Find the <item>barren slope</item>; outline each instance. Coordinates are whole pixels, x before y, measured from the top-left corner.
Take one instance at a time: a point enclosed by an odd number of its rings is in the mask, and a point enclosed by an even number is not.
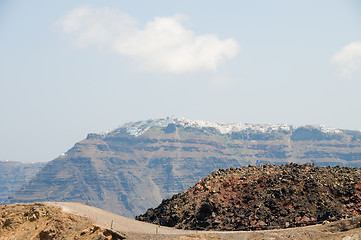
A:
[[[207,177],[201,180],[194,186],[184,192],[164,201],[155,209],[148,209],[146,213],[137,217],[136,219],[162,225],[185,229],[222,230],[247,230],[284,228],[311,225],[322,222],[326,220],[331,221],[361,215],[361,169],[356,168],[326,167],[316,167],[312,164],[299,165],[295,164],[279,165],[268,165],[242,167],[216,171]]]
[[[55,207],[38,203],[33,204],[19,204],[3,206],[0,206],[0,240],[30,240],[69,239],[86,240],[125,239],[124,235],[120,234],[108,229],[102,228],[93,224],[91,219],[64,212],[59,207]]]

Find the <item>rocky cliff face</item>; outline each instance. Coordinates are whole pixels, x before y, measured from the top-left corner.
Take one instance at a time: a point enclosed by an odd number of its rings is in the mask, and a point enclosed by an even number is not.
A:
[[[8,196],[17,190],[24,184],[36,175],[46,163],[44,162],[29,163],[23,162],[4,161],[0,161],[0,204],[7,200]]]
[[[318,165],[335,165],[356,167],[361,165],[361,132],[329,129],[322,126],[312,127],[308,126],[298,127],[283,125],[219,124],[184,119],[168,118],[163,119],[132,123],[128,123],[121,127],[103,134],[89,134],[86,139],[78,143],[70,150],[58,158],[50,162],[26,185],[10,197],[9,202],[58,201],[73,201],[82,202],[130,217],[145,212],[147,208],[157,206],[163,199],[185,190],[213,171],[221,168],[238,167],[251,164],[258,164],[271,163],[280,164],[292,162],[300,163],[313,162]]]
[[[361,214],[361,172],[360,168],[316,167],[312,164],[299,165],[295,164],[280,165],[276,166],[268,164],[259,166],[253,166],[214,171],[211,175],[201,180],[194,186],[184,192],[164,201],[156,209],[150,209],[143,215],[139,215],[136,219],[161,225],[186,229],[215,230],[255,230],[293,227],[311,225],[325,221],[334,221],[343,218],[349,218]]]

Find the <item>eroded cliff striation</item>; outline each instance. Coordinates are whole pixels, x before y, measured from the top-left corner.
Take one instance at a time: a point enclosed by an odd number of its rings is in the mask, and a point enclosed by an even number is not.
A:
[[[24,184],[36,175],[46,164],[45,162],[24,162],[4,161],[0,161],[0,204],[7,200],[7,197],[20,188]]]

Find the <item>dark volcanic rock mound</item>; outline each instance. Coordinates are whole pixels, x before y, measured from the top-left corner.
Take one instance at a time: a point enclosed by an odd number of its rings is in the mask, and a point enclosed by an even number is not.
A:
[[[207,177],[201,180],[194,186],[184,192],[164,201],[155,209],[148,209],[146,213],[137,217],[138,220],[150,222],[162,225],[185,229],[220,230],[249,230],[283,228],[310,225],[322,222],[326,220],[331,221],[354,216],[361,214],[361,169],[345,167],[316,167],[312,164],[299,165],[295,164],[289,164],[276,166],[269,164],[257,166],[252,166],[215,171]]]

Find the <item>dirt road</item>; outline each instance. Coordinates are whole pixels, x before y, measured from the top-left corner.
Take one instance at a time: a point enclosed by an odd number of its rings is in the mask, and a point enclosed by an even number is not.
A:
[[[161,240],[166,239],[190,240],[203,239],[226,239],[253,240],[267,239],[271,240],[286,239],[322,239],[361,240],[361,233],[360,222],[361,218],[351,220],[351,219],[328,224],[286,229],[258,231],[223,232],[209,231],[198,231],[180,230],[138,221],[124,217],[93,207],[81,203],[57,202],[47,202],[48,205],[61,207],[63,211],[72,213],[81,216],[89,218],[96,224],[104,228],[112,229],[121,233],[125,233],[128,239],[157,239]]]
[[[127,232],[149,234],[179,234],[196,233],[196,231],[190,231],[180,230],[172,228],[154,225],[149,223],[143,222],[138,221],[115,214],[109,212],[95,207],[85,205],[81,203],[63,202],[47,202],[48,205],[62,207],[63,211],[90,218],[95,224],[108,229],[112,228],[113,229],[120,232]]]

